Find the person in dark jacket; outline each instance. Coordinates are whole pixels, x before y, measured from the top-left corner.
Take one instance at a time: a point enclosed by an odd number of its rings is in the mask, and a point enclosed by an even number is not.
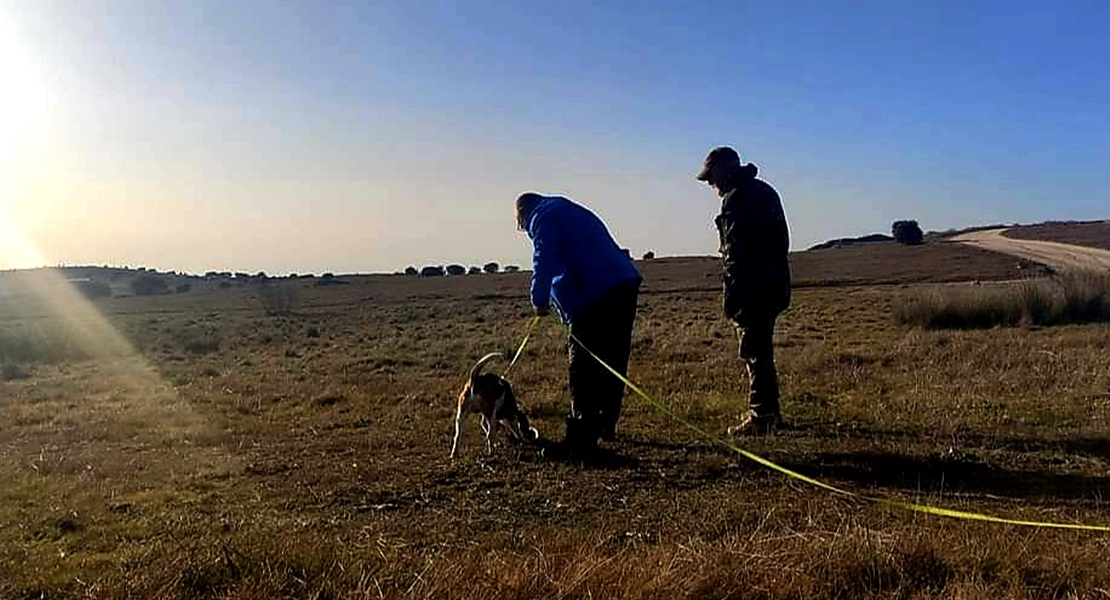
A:
[[[545,316],[552,303],[576,339],[614,369],[626,376],[639,288],[642,281],[628,254],[618,246],[601,220],[588,209],[563,197],[524,193],[516,201],[517,227],[527,232],[533,243],[533,271],[530,294],[535,314]],[[552,450],[552,454],[588,458],[596,449],[599,438],[611,441],[615,438],[625,385],[572,340],[568,340],[569,368],[569,386],[572,399],[570,413],[566,419],[566,434],[562,442]]]
[[[728,430],[732,435],[760,435],[770,433],[781,423],[778,383],[773,354],[773,335],[776,318],[789,306],[791,281],[788,259],[789,234],[781,199],[773,187],[756,177],[758,170],[754,164],[742,164],[736,151],[729,147],[719,147],[710,152],[696,178],[714,188],[721,199],[721,211],[715,220],[719,235],[720,251],[723,261],[724,313],[736,326],[739,338],[739,356],[746,363],[750,384],[749,409],[747,417],[742,423]]]

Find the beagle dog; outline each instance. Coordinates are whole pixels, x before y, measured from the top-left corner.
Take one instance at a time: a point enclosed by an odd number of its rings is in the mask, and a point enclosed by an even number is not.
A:
[[[486,439],[487,452],[492,454],[492,437],[496,432],[501,421],[506,421],[510,431],[517,440],[530,443],[535,442],[539,436],[538,431],[530,426],[526,416],[519,406],[508,381],[498,375],[481,372],[484,365],[491,360],[503,356],[499,353],[491,353],[482,357],[471,369],[468,379],[458,397],[454,439],[450,456],[455,457],[462,430],[464,413],[469,412],[480,413],[482,426]]]

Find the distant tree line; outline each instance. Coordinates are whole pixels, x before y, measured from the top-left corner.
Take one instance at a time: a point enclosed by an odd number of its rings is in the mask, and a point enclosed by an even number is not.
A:
[[[419,269],[410,265],[404,269],[404,274],[408,276],[433,277],[478,275],[483,274],[511,273],[520,271],[520,267],[516,265],[507,265],[503,267],[495,262],[489,262],[480,267],[476,266],[467,267],[460,264],[450,264],[445,266],[435,265],[426,266]]]
[[[480,267],[476,266],[467,267],[461,264],[437,265],[428,265],[419,269],[411,265],[405,268],[403,272],[407,276],[434,277],[475,275],[485,274],[512,273],[521,271],[519,265],[508,265],[502,266],[495,262],[489,262]],[[651,260],[655,258],[655,252],[650,250],[642,255],[643,260]],[[625,254],[630,256],[629,250],[621,249]]]

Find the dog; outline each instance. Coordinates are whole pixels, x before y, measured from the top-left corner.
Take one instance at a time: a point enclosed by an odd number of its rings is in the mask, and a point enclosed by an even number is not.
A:
[[[464,415],[468,412],[480,413],[482,426],[486,439],[487,453],[492,453],[492,437],[497,432],[500,421],[506,421],[510,432],[517,440],[528,443],[535,443],[539,437],[538,431],[530,426],[527,417],[519,405],[508,381],[498,375],[481,372],[484,365],[491,360],[501,357],[501,353],[491,353],[482,357],[471,369],[468,379],[458,397],[454,438],[450,456],[455,458],[463,426]]]

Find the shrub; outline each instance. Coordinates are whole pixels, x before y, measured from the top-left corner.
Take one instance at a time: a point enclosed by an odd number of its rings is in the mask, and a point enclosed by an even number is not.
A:
[[[79,293],[89,298],[104,298],[112,296],[112,290],[110,286],[102,282],[92,281],[81,281],[73,284]]]
[[[466,268],[461,265],[455,264],[446,266],[446,270],[447,274],[454,276],[458,276],[465,275],[467,272]]]
[[[442,267],[436,266],[425,266],[420,272],[420,276],[425,277],[440,277],[445,275],[444,271]]]
[[[653,251],[649,251],[642,255],[643,260],[651,260],[655,258],[655,254]]]
[[[9,364],[20,365],[37,363],[42,364],[51,364],[69,360],[88,358],[88,347],[80,344],[79,336],[71,329],[60,324],[43,323],[32,327],[13,327],[0,329],[0,364]],[[15,367],[9,367],[12,373]]]
[[[295,313],[300,307],[300,288],[293,284],[267,284],[259,288],[258,295],[265,313],[269,316],[289,316]]]
[[[131,282],[131,287],[135,296],[143,296],[160,295],[168,293],[169,288],[165,280],[160,277],[153,275],[144,275],[138,277]]]
[[[26,379],[30,377],[30,372],[25,366],[12,362],[0,362],[0,381],[13,381],[22,379]]]
[[[419,271],[414,267],[412,266],[408,266],[404,271],[405,275],[410,276],[414,276],[419,275]]]
[[[499,263],[494,262],[488,262],[483,267],[483,271],[489,274],[493,274],[497,273],[500,269]]]
[[[176,337],[177,341],[184,350],[191,354],[200,355],[213,353],[219,351],[220,346],[222,339],[216,330],[209,328],[191,327],[179,331]]]
[[[483,270],[479,267],[475,266],[471,266],[468,270],[468,275],[474,275],[481,274]]]
[[[520,267],[516,265],[507,265],[503,268],[503,272],[508,273],[515,273],[520,271]]]
[[[892,234],[895,240],[901,244],[908,245],[919,245],[923,243],[924,235],[916,220],[899,220],[892,223]]]

